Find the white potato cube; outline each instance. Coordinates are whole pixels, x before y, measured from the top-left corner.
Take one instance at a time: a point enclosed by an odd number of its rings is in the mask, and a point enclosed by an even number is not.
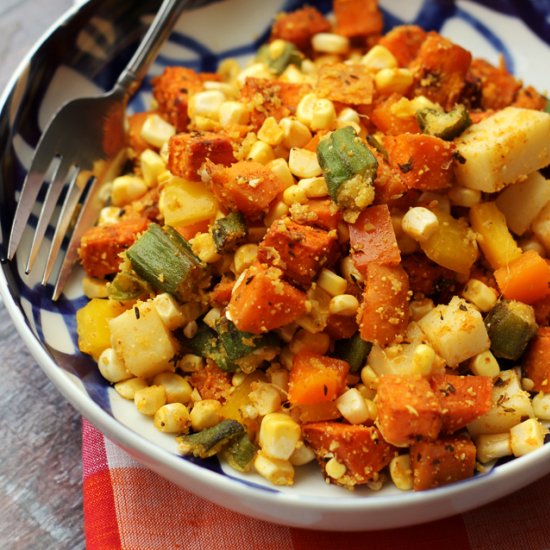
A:
[[[486,192],[495,192],[516,181],[521,177],[526,176],[550,163],[550,114],[530,109],[508,107],[469,127],[456,141],[457,151],[466,161],[462,163],[456,163],[455,169],[458,185]]]
[[[485,414],[468,424],[468,430],[473,437],[483,434],[497,434],[507,432],[524,419],[535,417],[529,394],[522,389],[519,375],[516,369],[502,371],[495,379],[492,395],[492,408]]]
[[[521,456],[540,448],[544,443],[544,437],[548,430],[535,418],[531,418],[511,428],[510,433],[510,443],[514,456]]]
[[[533,172],[525,181],[521,181],[507,187],[501,192],[496,201],[498,208],[505,216],[508,227],[517,235],[523,235],[544,207],[550,200],[550,180],[545,179],[539,172]]]
[[[418,321],[419,326],[438,355],[444,359],[448,366],[453,367],[466,360],[490,348],[490,341],[481,315],[477,309],[463,299],[454,296],[448,305],[439,305]]]
[[[155,306],[152,302],[142,302],[113,319],[109,322],[112,344],[119,357],[123,360],[126,367],[133,375],[140,377],[151,377],[163,371],[174,370],[171,362],[176,355],[178,350],[177,343],[159,315]]]

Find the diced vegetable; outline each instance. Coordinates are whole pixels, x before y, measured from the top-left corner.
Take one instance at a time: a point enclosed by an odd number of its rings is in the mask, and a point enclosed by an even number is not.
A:
[[[487,376],[461,376],[446,374],[436,374],[431,377],[430,382],[432,389],[438,398],[441,406],[442,422],[442,433],[452,433],[464,427],[478,417],[488,412],[492,405],[492,391],[493,385],[492,378]]]
[[[348,362],[305,351],[295,354],[290,372],[288,398],[292,404],[305,405],[334,400],[344,389],[346,378],[350,368]]]
[[[465,360],[489,349],[490,345],[489,337],[481,315],[478,310],[464,300],[454,295],[448,305],[440,305],[436,307],[419,320],[418,324],[435,350],[446,362],[448,366],[455,367]]]
[[[485,323],[491,343],[491,350],[496,357],[512,360],[518,360],[537,331],[537,326],[533,308],[526,304],[513,300],[500,300],[488,313],[485,318]]]
[[[495,192],[550,163],[550,145],[547,138],[550,132],[550,114],[528,109],[521,109],[513,107],[507,107],[476,124],[472,125],[455,141],[457,150],[461,160],[455,164],[455,173],[458,183],[465,187],[491,193]]]
[[[506,266],[504,266],[494,272],[494,275],[500,290],[505,298],[512,300],[518,300],[530,304],[542,299],[550,295],[550,266],[546,260],[540,256],[540,254],[534,250],[528,250],[522,254]]]
[[[461,436],[441,438],[436,441],[423,441],[413,444],[410,451],[411,465],[413,472],[413,487],[415,491],[425,490],[472,477],[475,469],[476,447],[468,438]]]
[[[167,292],[180,301],[192,301],[197,300],[199,290],[205,287],[209,280],[208,273],[205,266],[193,253],[188,243],[170,226],[163,228],[156,224],[150,224],[148,228],[132,246],[126,251],[126,255],[130,262],[135,272],[155,289],[161,292]]]
[[[321,66],[319,73],[317,85],[318,94],[333,101],[351,105],[367,105],[372,103],[374,91],[374,81],[372,75],[364,65],[359,64],[335,63]]]
[[[335,32],[347,37],[367,37],[373,35],[378,35],[382,31],[383,25],[382,15],[375,0],[334,0],[333,7],[336,23]]]
[[[448,112],[440,111],[429,108],[423,109],[416,112],[416,117],[423,133],[437,137],[448,141],[452,140],[461,134],[471,123],[468,112],[462,104]]]
[[[256,56],[257,61],[265,63],[276,75],[280,75],[289,65],[295,65],[299,67],[303,59],[303,54],[297,49],[293,43],[280,39],[276,40],[260,48]]]
[[[175,366],[175,358],[179,350],[178,343],[160,317],[152,302],[144,302],[138,304],[109,321],[109,328],[113,347],[128,369],[134,376],[143,377],[151,377],[161,372],[173,370]]]
[[[111,335],[109,327],[109,321],[119,315],[127,308],[119,302],[113,300],[94,298],[76,313],[76,327],[78,338],[78,344],[81,351],[90,355],[97,360],[103,351],[111,346]]]
[[[306,313],[306,295],[282,279],[282,271],[273,267],[266,268],[256,265],[245,271],[241,281],[235,288],[228,308],[231,317],[239,330],[259,334],[285,325],[295,320]]]
[[[350,372],[358,372],[364,365],[372,347],[372,343],[364,340],[357,331],[351,338],[345,339],[337,340],[335,346],[335,353],[338,358],[348,363],[350,367]]]
[[[478,243],[485,257],[493,269],[496,269],[507,266],[514,260],[520,256],[522,252],[509,231],[507,226],[505,217],[494,202],[484,202],[472,206],[470,210],[470,221],[473,229],[479,234]]]
[[[223,450],[222,455],[231,467],[240,472],[246,472],[250,470],[257,452],[257,449],[250,439],[247,433],[243,433],[242,435],[233,439],[229,443]]]
[[[326,481],[350,488],[378,479],[379,473],[391,460],[395,453],[392,447],[384,440],[376,427],[332,422],[313,422],[304,425],[302,431],[305,441],[311,446],[322,469]],[[327,469],[329,457],[334,457],[337,463],[342,465],[341,471],[342,475],[336,477],[330,475],[331,471]]]
[[[281,13],[276,19],[271,30],[271,40],[281,39],[286,40],[294,44],[301,50],[307,50],[310,46],[311,37],[318,33],[325,32],[330,30],[330,23],[318,10],[311,6],[306,6],[290,13]]]
[[[382,264],[396,265],[400,263],[401,257],[394,230],[389,209],[386,204],[367,207],[360,215],[355,223],[349,225],[351,251],[354,263],[362,274],[366,275],[367,265],[371,262]]]
[[[409,315],[408,303],[409,291],[408,276],[401,266],[386,266],[375,263],[368,263],[363,300],[358,316],[361,338],[366,341],[386,345],[395,341],[398,337],[402,336],[408,323]]]
[[[329,138],[320,141],[317,150],[317,156],[331,196],[334,201],[344,212],[344,218],[353,223],[359,215],[360,211],[370,205],[374,199],[373,180],[375,176],[378,162],[368,148],[357,135],[352,127],[346,126],[331,133]]]
[[[533,391],[540,391],[546,393],[550,393],[550,327],[540,327],[537,332],[531,343],[524,361],[524,370],[527,377],[534,382]]]
[[[178,439],[178,448],[180,453],[185,456],[190,455],[202,458],[207,458],[216,454],[224,447],[243,435],[245,432],[243,426],[234,420],[229,419],[225,419],[215,426],[192,434],[180,436]]]
[[[232,212],[226,216],[215,221],[212,227],[212,235],[218,252],[222,253],[234,251],[239,245],[245,242],[248,233],[248,229],[246,225],[243,217],[240,212]]]

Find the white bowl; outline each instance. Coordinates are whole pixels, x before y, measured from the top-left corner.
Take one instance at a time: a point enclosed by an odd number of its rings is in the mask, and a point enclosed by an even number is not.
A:
[[[74,312],[86,302],[79,283],[83,274],[77,270],[58,303],[50,300],[52,286],[40,287],[38,274],[24,275],[24,261],[33,227],[28,228],[15,262],[2,262],[0,290],[15,325],[40,366],[65,397],[102,432],[151,469],[175,483],[227,508],[258,518],[291,526],[331,530],[370,530],[404,526],[434,520],[477,507],[523,487],[550,471],[550,445],[523,457],[503,463],[487,473],[447,486],[419,493],[404,493],[388,486],[377,493],[364,488],[352,492],[325,484],[316,465],[299,469],[294,487],[276,488],[255,474],[241,475],[219,463],[215,458],[204,461],[184,459],[176,454],[174,438],[161,433],[128,402],[120,398],[100,376],[93,361],[77,351]],[[15,201],[39,135],[52,114],[65,101],[82,94],[97,94],[111,86],[142,35],[156,2],[90,1],[66,14],[45,36],[18,69],[0,103],[0,143],[2,148],[0,178],[0,218],[2,254],[6,247]],[[536,2],[524,2],[518,14],[500,13],[480,4],[499,6],[500,1],[460,2],[446,8],[436,2],[385,0],[381,2],[388,25],[413,22],[435,29],[495,64],[502,54],[512,72],[541,90],[549,90],[550,28],[548,13],[536,14]],[[273,14],[296,7],[302,2],[231,0],[185,14],[149,74],[159,74],[165,65],[184,63],[201,70],[214,70],[217,60],[231,56],[245,61],[266,37]],[[144,110],[151,99],[148,79],[130,105],[133,110]],[[308,2],[326,10],[328,1]]]

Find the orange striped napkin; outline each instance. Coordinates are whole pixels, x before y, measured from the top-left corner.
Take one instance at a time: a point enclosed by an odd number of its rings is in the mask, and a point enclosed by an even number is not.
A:
[[[244,516],[215,505],[171,483],[144,467],[107,439],[84,419],[83,424],[83,485],[85,536],[88,550],[170,550],[174,549],[197,550],[310,550],[335,550],[342,548],[349,550],[424,550],[448,548],[452,550],[537,550],[550,549],[550,475],[517,493],[471,512],[423,525],[393,530],[358,533],[326,532],[284,527]]]

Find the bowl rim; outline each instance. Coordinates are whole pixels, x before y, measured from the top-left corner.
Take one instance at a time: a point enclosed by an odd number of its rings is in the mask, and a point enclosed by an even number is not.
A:
[[[358,525],[357,520],[351,521],[346,529],[350,531],[400,527],[432,521],[470,510],[509,494],[533,482],[550,471],[550,444],[527,455],[513,459],[484,474],[452,484],[421,492],[409,492],[380,496],[373,493],[362,498],[344,496],[324,499],[314,495],[277,491],[261,490],[188,461],[150,441],[106,412],[81,390],[45,351],[9,290],[9,285],[4,268],[0,270],[0,294],[16,329],[39,366],[60,392],[82,416],[86,418],[107,437],[131,454],[134,458],[174,483],[200,496],[200,488],[215,485],[218,495],[208,495],[206,499],[236,511],[239,503],[223,499],[239,493],[255,505],[267,506],[254,517],[285,525],[332,531],[330,524],[303,525],[297,514],[294,522],[289,518],[281,522],[274,511],[270,513],[269,507],[285,506],[291,511],[303,511],[305,506],[312,511],[342,516],[346,514],[385,514],[389,511],[401,512],[405,515],[394,514],[383,526],[371,525],[365,516],[365,524]],[[52,34],[93,0],[83,0],[68,8],[42,35],[19,63],[0,97],[0,113],[4,110],[5,105],[33,55],[42,48]],[[412,506],[420,506],[420,513],[416,518],[408,517],[406,513]],[[438,504],[443,505],[434,511],[433,507]],[[177,478],[169,477],[166,473],[172,473]]]

